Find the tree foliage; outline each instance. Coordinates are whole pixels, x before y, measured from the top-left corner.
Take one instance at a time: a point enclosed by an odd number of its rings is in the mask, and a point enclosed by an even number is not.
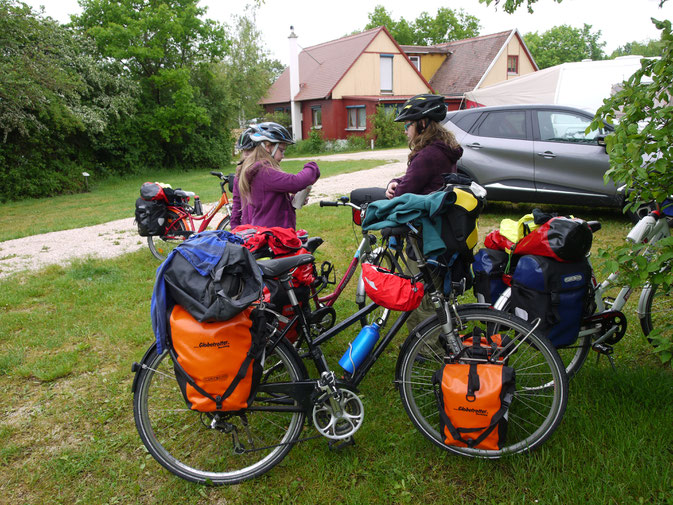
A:
[[[556,26],[541,34],[536,32],[525,34],[523,39],[540,69],[546,68],[568,62],[576,62],[585,59],[598,60],[606,58],[603,51],[606,42],[598,42],[601,35],[600,29],[595,33],[591,33],[591,25],[584,24],[582,29],[575,28],[567,25]]]
[[[398,21],[393,20],[389,12],[383,6],[379,5],[368,15],[369,21],[364,30],[381,26],[385,26],[398,43],[404,45],[431,45],[474,37],[479,35],[480,26],[477,18],[466,13],[462,9],[454,10],[443,7],[439,8],[434,16],[423,11],[415,20],[410,22],[401,17]]]
[[[651,39],[647,41],[639,42],[635,41],[627,43],[623,46],[618,47],[611,55],[610,58],[614,58],[622,56],[635,55],[650,57],[656,57],[662,55],[664,47],[663,41]]]
[[[3,188],[0,199],[43,196],[75,191],[83,184],[82,169],[90,170],[96,164],[96,149],[106,132],[134,110],[135,85],[119,76],[119,65],[94,57],[94,47],[87,41],[50,19],[45,19],[34,12],[25,4],[11,0],[0,0],[0,131],[0,184]]]

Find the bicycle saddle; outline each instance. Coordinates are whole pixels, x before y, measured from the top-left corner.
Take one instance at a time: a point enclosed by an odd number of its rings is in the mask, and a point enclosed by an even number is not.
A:
[[[261,260],[257,261],[257,264],[260,268],[264,277],[277,277],[297,267],[314,262],[314,256],[310,254],[301,254],[292,257],[271,259],[267,260]]]

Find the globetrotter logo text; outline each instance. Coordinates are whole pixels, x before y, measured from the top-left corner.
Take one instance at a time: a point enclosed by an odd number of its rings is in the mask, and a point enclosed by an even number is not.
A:
[[[472,413],[479,416],[486,416],[488,415],[488,411],[484,409],[477,409],[460,406],[455,409],[455,410]]]
[[[195,347],[198,348],[216,348],[220,349],[225,348],[229,348],[230,346],[228,341],[221,341],[219,342],[200,342],[198,346]]]

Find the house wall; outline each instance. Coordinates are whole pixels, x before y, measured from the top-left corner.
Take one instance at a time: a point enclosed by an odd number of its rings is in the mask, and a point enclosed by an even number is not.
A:
[[[428,87],[416,72],[414,67],[400,51],[386,33],[381,31],[334,88],[331,95],[335,99],[340,99],[345,96],[381,95],[380,62],[381,53],[393,55],[393,86],[392,95],[412,95],[430,92]]]
[[[442,54],[422,54],[421,57],[421,67],[420,71],[424,78],[428,81],[431,79],[442,64],[446,59],[446,55]]]
[[[482,82],[480,87],[484,87],[502,82],[509,79],[527,74],[535,71],[532,61],[529,58],[518,37],[514,36],[510,41],[506,49],[498,58],[488,74]],[[518,55],[519,59],[519,73],[516,75],[508,75],[507,68],[507,57],[511,55]]]

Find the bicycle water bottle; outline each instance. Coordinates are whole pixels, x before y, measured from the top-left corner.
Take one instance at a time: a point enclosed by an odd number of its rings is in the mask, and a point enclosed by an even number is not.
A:
[[[202,215],[203,213],[202,205],[200,201],[199,195],[195,195],[194,198],[194,214],[197,215]]]
[[[647,215],[647,216],[641,219],[632,229],[629,233],[626,238],[627,240],[637,244],[642,242],[643,240],[655,225],[656,221],[655,217],[651,215]]]
[[[338,364],[348,372],[352,374],[370,353],[379,338],[380,332],[380,324],[375,323],[363,327],[353,342],[349,343],[349,347],[340,360]]]

